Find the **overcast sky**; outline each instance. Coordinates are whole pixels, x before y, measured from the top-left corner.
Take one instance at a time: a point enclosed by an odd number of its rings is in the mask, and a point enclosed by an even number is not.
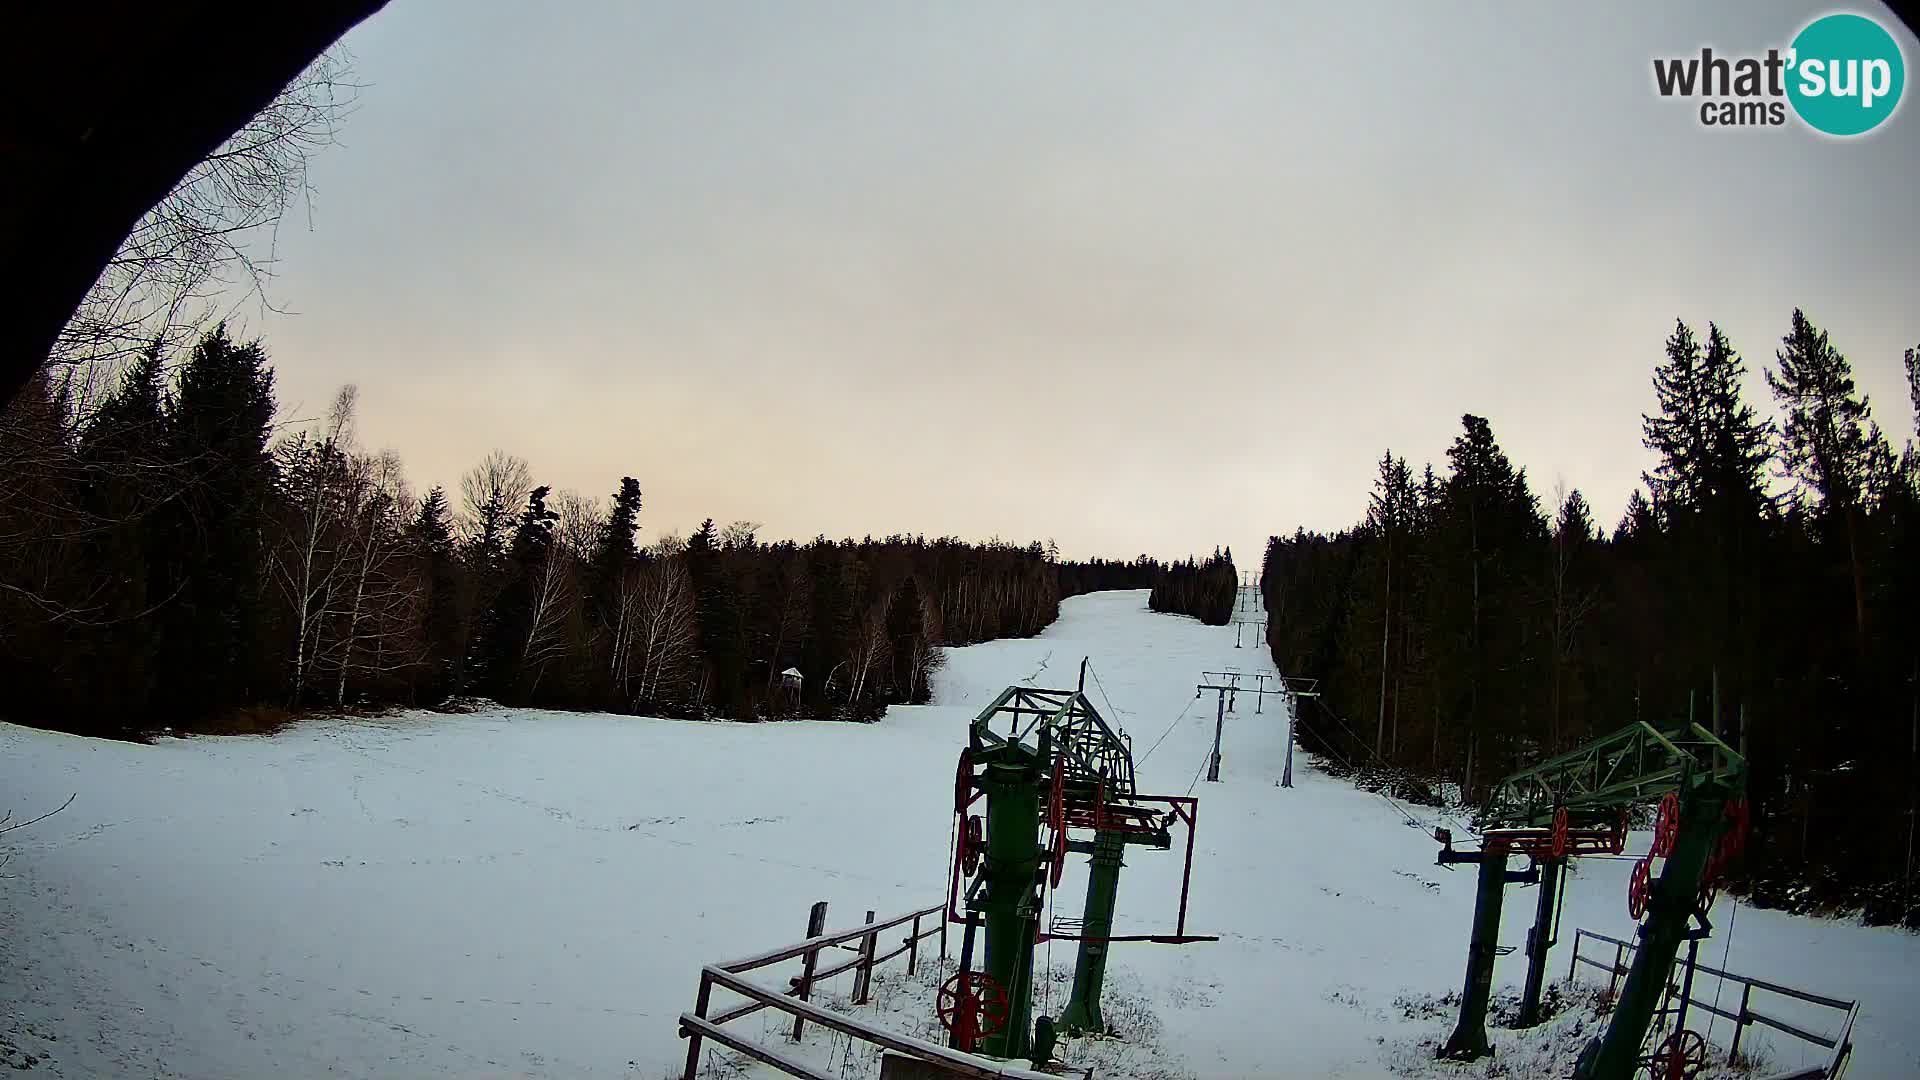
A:
[[[631,473],[646,491],[643,540],[712,518],[760,520],[768,537],[904,532],[1057,540],[1067,555],[1181,555],[1231,543],[1245,569],[1269,534],[1355,521],[1383,450],[1439,463],[1464,411],[1482,413],[1545,500],[1558,484],[1582,488],[1610,526],[1648,459],[1639,442],[1651,371],[1675,317],[1721,323],[1760,379],[1797,304],[1848,354],[1884,428],[1911,432],[1899,356],[1920,340],[1920,116],[1910,101],[1874,135],[1841,143],[1799,127],[1716,130],[1652,89],[1651,58],[1783,46],[1820,7],[1793,4],[1057,3],[524,3],[396,0],[346,39],[365,87],[340,142],[313,163],[314,207],[283,230],[274,299],[298,314],[246,312],[246,328],[268,339],[286,416],[317,416],[339,383],[360,385],[362,441],[401,450],[417,486],[448,485],[494,446],[528,458],[539,482],[605,496]],[[1896,28],[1911,67],[1920,48]]]

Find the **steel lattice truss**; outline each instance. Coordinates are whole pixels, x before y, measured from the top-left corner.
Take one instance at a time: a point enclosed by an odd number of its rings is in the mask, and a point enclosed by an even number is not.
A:
[[[1557,809],[1564,806],[1575,825],[1590,826],[1606,822],[1621,806],[1641,802],[1711,780],[1735,782],[1745,770],[1744,758],[1700,725],[1692,722],[1666,734],[1644,722],[1637,722],[1610,735],[1503,779],[1493,789],[1480,817],[1484,828],[1550,826]]]
[[[1128,739],[1112,730],[1084,694],[1074,691],[1013,686],[1006,689],[976,717],[973,727],[979,745],[990,746],[1023,741],[1042,727],[1049,728],[1054,751],[1064,757],[1067,783],[1102,788],[1108,800],[1127,800],[1136,793],[1133,761]],[[995,719],[1006,717],[1006,733],[993,731]]]

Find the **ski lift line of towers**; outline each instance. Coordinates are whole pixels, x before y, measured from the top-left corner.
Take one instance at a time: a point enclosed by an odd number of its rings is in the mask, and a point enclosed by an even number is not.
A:
[[[1216,692],[1216,721],[1212,750],[1207,765],[1207,781],[1219,782],[1225,714],[1233,712],[1239,694],[1252,694],[1256,702],[1255,715],[1263,713],[1264,697],[1272,695],[1281,697],[1286,707],[1287,727],[1285,758],[1281,786],[1291,789],[1296,699],[1316,696],[1316,679],[1292,679],[1273,673],[1250,673],[1205,671],[1196,686],[1196,699],[1209,690]]]
[[[1257,636],[1253,636],[1253,643],[1256,648],[1267,639],[1268,620],[1264,612],[1260,579],[1243,571],[1236,607],[1231,622],[1235,629],[1235,648],[1242,648],[1247,628],[1258,627]]]

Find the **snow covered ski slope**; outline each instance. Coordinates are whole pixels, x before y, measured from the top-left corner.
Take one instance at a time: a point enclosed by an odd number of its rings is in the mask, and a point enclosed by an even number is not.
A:
[[[892,709],[880,724],[702,724],[612,716],[514,711],[307,722],[273,738],[192,739],[135,747],[0,725],[0,800],[20,818],[78,796],[67,811],[5,839],[13,860],[0,874],[0,1062],[45,1076],[661,1077],[678,1066],[677,1014],[690,1005],[700,965],[801,938],[809,903],[828,899],[834,925],[935,903],[943,894],[953,768],[969,717],[1008,683],[1072,686],[1081,656],[1093,658],[1088,695],[1133,737],[1143,791],[1202,796],[1189,929],[1222,935],[1218,944],[1118,946],[1111,984],[1157,1013],[1162,1053],[1151,1068],[1201,1077],[1475,1075],[1431,1066],[1422,1041],[1443,1037],[1453,1016],[1431,999],[1459,989],[1474,880],[1434,866],[1433,811],[1412,807],[1413,826],[1388,802],[1296,762],[1296,788],[1279,789],[1285,714],[1244,700],[1227,719],[1222,783],[1197,782],[1213,732],[1213,698],[1193,699],[1202,669],[1266,670],[1263,650],[1233,648],[1233,631],[1146,612],[1144,592],[1075,597],[1042,637],[951,650],[932,706]],[[1723,896],[1703,961],[1864,1003],[1853,1078],[1920,1076],[1920,939],[1903,933],[1740,908]],[[1165,931],[1174,921],[1179,854],[1130,852],[1115,933]],[[1587,861],[1572,878],[1563,924],[1626,937],[1625,862]],[[1774,1067],[1815,1061],[1812,1049],[1761,1033]],[[1522,941],[1532,893],[1514,891],[1503,942]],[[1512,1076],[1539,1049],[1495,1031]],[[1516,987],[1525,965],[1517,953],[1500,962],[1499,983]],[[1070,870],[1060,903],[1076,905],[1084,883]],[[1051,963],[1072,964],[1063,942]]]

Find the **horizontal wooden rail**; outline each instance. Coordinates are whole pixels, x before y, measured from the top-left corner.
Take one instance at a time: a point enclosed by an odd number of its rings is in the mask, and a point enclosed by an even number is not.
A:
[[[956,1069],[966,1076],[1019,1079],[1046,1075],[1007,1067],[893,1032],[815,1005],[808,998],[822,980],[850,971],[856,973],[851,1002],[864,1005],[870,994],[874,967],[906,953],[908,975],[916,970],[920,942],[938,937],[941,958],[946,957],[947,929],[944,906],[933,906],[876,922],[872,911],[858,928],[823,933],[827,907],[824,901],[811,907],[806,940],[739,960],[703,967],[695,1009],[681,1017],[678,1034],[689,1041],[683,1080],[691,1080],[697,1074],[703,1040],[709,1039],[803,1080],[834,1080],[816,1067],[785,1052],[720,1029],[723,1024],[771,1007],[792,1016],[791,1037],[798,1041],[808,1020],[868,1042]],[[744,973],[796,958],[805,960],[801,973],[790,980],[784,993],[745,978]],[[717,1014],[708,1015],[715,985],[747,1000]],[[880,934],[911,923],[898,946],[883,954],[879,952]],[[816,968],[822,952],[830,949],[854,953],[853,957],[823,969]],[[932,928],[922,929],[926,919],[933,919]]]
[[[916,918],[935,916],[943,911],[942,907],[938,905],[929,908],[908,912],[877,923],[859,925],[850,929],[829,932],[792,945],[779,947],[760,954],[715,965],[731,973],[738,974],[793,958],[910,922]]]
[[[918,1059],[937,1062],[956,1074],[981,1080],[1058,1080],[1050,1074],[1005,1065],[889,1030],[808,1002],[790,998],[779,992],[759,985],[717,964],[703,968],[703,979],[736,993],[816,1024]],[[710,1034],[687,1021],[702,1020],[691,1012],[681,1015],[682,1034]],[[727,1044],[750,1054],[736,1042]],[[776,1052],[757,1046],[771,1055]]]
[[[915,943],[939,936],[941,931],[938,927],[921,932],[918,936],[903,939],[903,944],[890,952],[876,957],[872,962],[876,966],[910,951]],[[709,1018],[711,1023],[722,1024],[757,1012],[769,1007],[765,1002],[750,1001]],[[815,972],[812,977],[814,983],[856,969],[864,960],[857,955],[851,959],[833,967]],[[797,994],[801,977],[795,976],[789,980],[789,994]]]
[[[1826,1049],[1834,1049],[1839,1041],[1830,1037],[1809,1032],[1788,1023],[1750,1011],[1747,1018],[1754,1022],[1767,1026],[1818,1045]]]
[[[721,1029],[718,1020],[703,1019],[690,1013],[683,1013],[680,1018],[683,1036],[692,1033],[719,1043],[802,1080],[840,1080],[835,1075],[815,1068],[811,1064]]]

